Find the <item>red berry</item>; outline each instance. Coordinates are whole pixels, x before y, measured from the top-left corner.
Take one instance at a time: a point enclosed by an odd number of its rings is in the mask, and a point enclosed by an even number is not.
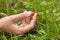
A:
[[[34,12],[32,12],[31,16],[34,16]]]

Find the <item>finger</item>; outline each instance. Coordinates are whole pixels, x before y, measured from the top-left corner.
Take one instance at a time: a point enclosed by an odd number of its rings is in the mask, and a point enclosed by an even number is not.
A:
[[[29,17],[25,19],[26,24],[29,24],[30,22],[30,17]]]
[[[25,24],[26,22],[26,18],[22,20],[22,24]],[[25,13],[27,13],[26,9],[24,12]]]
[[[14,22],[18,22],[16,21],[24,19],[30,16],[31,14],[31,12],[29,12],[25,13],[27,12],[15,15],[12,15],[7,17],[8,19],[13,21]],[[29,14],[28,15],[28,13],[29,13]]]
[[[24,18],[22,21],[22,24],[25,24],[26,23]]]
[[[30,20],[31,16],[28,17],[24,19],[23,18],[23,23],[29,24],[30,22]],[[26,10],[24,13],[31,14],[33,12],[29,11],[27,12]]]
[[[17,27],[19,28],[17,28],[13,31],[11,32],[14,34],[23,34],[29,31],[35,27],[31,25],[22,26],[24,25],[20,26]]]
[[[19,34],[17,33],[21,34],[21,30],[19,30],[19,26],[20,28],[25,26],[24,25],[24,24],[19,25],[17,24],[12,24],[11,28],[10,26],[9,28],[11,33],[15,34]]]
[[[22,23],[25,24],[30,22],[30,16],[22,20]],[[27,11],[24,11],[24,13],[27,13]],[[28,11],[29,15],[31,11]]]
[[[33,25],[34,25],[36,20],[37,14],[38,13],[35,13],[31,20],[30,24]]]
[[[26,25],[24,24],[18,25],[15,24],[11,26],[15,28],[10,29],[12,30],[10,31],[14,34],[21,34],[25,33],[24,30],[24,29]]]
[[[22,24],[29,24],[30,22],[30,17],[22,20]]]

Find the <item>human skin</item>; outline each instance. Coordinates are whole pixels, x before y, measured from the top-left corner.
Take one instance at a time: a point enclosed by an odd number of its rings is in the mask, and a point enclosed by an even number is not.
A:
[[[35,23],[36,19],[37,13],[34,13],[33,17],[32,15],[31,17],[32,12],[30,11],[27,12],[26,10],[25,12],[15,15],[7,16],[3,18],[0,19],[0,30],[6,33],[19,34],[23,34],[34,28]],[[22,20],[22,24],[19,25],[17,24],[18,20]]]

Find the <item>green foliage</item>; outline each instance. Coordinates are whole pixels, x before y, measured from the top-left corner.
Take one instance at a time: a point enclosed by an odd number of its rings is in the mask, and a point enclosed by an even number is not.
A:
[[[1,13],[5,13],[7,15],[17,14],[23,12],[24,10],[33,11],[37,13],[38,14],[37,17],[36,25],[34,29],[30,32],[26,34],[22,35],[15,35],[11,34],[7,35],[3,33],[4,34],[0,33],[0,39],[3,40],[60,40],[60,0],[0,0],[0,12]],[[0,13],[0,16],[0,18],[3,17]]]

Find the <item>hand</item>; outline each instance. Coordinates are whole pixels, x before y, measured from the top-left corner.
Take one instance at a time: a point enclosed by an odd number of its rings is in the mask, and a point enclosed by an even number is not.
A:
[[[34,28],[35,23],[37,14],[35,12],[33,16],[31,16],[32,12],[30,10],[29,12],[25,11],[25,12],[15,15],[7,16],[1,19],[0,20],[0,30],[1,30],[6,33],[21,34],[25,33]],[[22,24],[20,25],[17,24],[18,19],[19,20],[22,20]]]

